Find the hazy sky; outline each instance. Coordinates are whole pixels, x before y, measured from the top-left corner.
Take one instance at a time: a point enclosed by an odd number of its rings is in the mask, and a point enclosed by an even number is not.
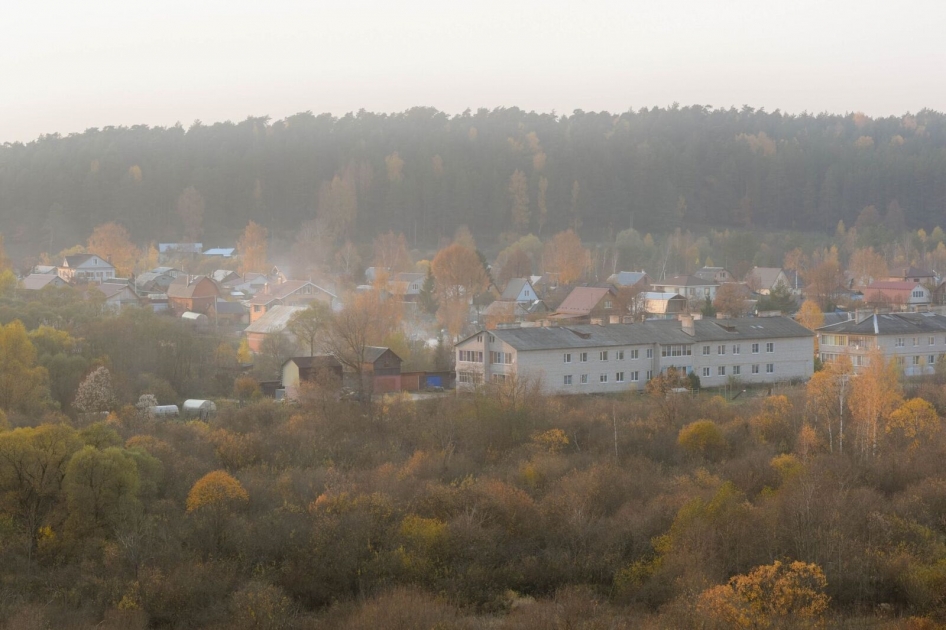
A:
[[[4,28],[0,41],[0,141],[27,141],[42,133],[66,133],[108,125],[205,123],[265,114],[277,119],[304,110],[342,114],[352,110],[399,111],[415,105],[430,105],[454,114],[468,108],[510,106],[563,113],[576,109],[617,111],[673,103],[724,106],[747,104],[795,113],[863,111],[876,116],[930,108],[946,111],[946,2],[809,1],[677,0],[672,2],[600,1],[407,1],[167,0],[156,2],[5,0],[2,4]]]

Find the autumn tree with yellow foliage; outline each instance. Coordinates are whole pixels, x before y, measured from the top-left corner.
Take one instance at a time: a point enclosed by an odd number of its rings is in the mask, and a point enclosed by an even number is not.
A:
[[[699,596],[697,609],[721,628],[756,628],[787,627],[802,627],[816,624],[823,616],[827,610],[830,599],[826,593],[827,581],[819,565],[800,562],[785,563],[777,561],[772,564],[757,567],[745,575],[736,575],[725,585],[720,585],[706,590]]]
[[[849,403],[857,428],[857,441],[864,455],[876,455],[878,444],[878,431],[883,421],[898,408],[902,400],[902,389],[900,385],[900,371],[894,359],[887,360],[880,349],[873,349],[868,356],[869,363],[852,381]]]
[[[240,273],[257,272],[265,272],[267,264],[267,249],[268,229],[250,220],[237,244],[237,251],[240,258]]]
[[[141,256],[141,252],[138,247],[134,245],[126,228],[116,222],[111,222],[96,227],[86,244],[89,252],[95,254],[108,261],[114,266],[119,277],[131,277]]]
[[[589,269],[591,260],[589,251],[582,246],[580,238],[572,229],[557,234],[546,244],[543,254],[543,263],[545,274],[555,274],[561,284],[572,284],[581,278]]]

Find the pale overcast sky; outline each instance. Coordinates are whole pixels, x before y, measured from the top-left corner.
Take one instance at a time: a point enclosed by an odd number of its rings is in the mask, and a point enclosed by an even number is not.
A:
[[[269,115],[276,119],[307,110],[340,114],[361,109],[390,112],[427,104],[454,114],[468,108],[511,106],[540,111],[620,111],[670,103],[762,107],[790,112],[865,112],[876,117],[928,108],[946,110],[946,2],[812,1],[678,0],[674,2],[600,1],[405,1],[165,0],[160,2],[7,0],[1,3],[5,27],[0,42],[0,141],[27,141],[42,133],[67,133],[109,125],[168,125],[243,119],[250,115]]]

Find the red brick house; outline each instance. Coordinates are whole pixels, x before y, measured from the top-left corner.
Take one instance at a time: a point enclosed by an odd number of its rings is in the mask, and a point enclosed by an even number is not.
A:
[[[187,311],[210,315],[220,293],[217,283],[207,276],[194,276],[182,275],[173,280],[169,286],[167,292],[169,308],[178,316]]]

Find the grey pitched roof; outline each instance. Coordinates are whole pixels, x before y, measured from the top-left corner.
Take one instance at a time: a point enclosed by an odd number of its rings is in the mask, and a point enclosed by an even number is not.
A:
[[[528,278],[512,278],[507,284],[500,297],[500,300],[505,301],[512,301],[516,300],[524,287],[528,284],[530,284]]]
[[[927,269],[919,268],[912,266],[900,267],[890,270],[890,277],[911,278],[909,277],[925,278],[923,277],[931,278],[935,278],[935,273]]]
[[[646,273],[644,272],[621,271],[613,274],[607,278],[607,282],[614,285],[624,287],[632,286],[636,284],[646,277]]]
[[[242,304],[238,302],[232,302],[217,298],[215,308],[218,315],[242,315],[248,312],[247,308]]]
[[[341,367],[341,364],[335,356],[331,354],[322,354],[312,356],[294,357],[287,360],[283,365],[289,362],[293,362],[300,368],[312,368]]]
[[[58,275],[41,273],[43,274],[30,274],[21,280],[21,285],[23,289],[32,290],[39,290],[51,284],[55,286],[58,284],[62,284],[62,282]]]
[[[855,319],[830,324],[817,329],[819,332],[848,334],[879,335],[934,333],[946,332],[946,317],[932,313],[892,313],[890,314],[873,314],[859,321]]]
[[[713,279],[706,279],[698,277],[694,275],[679,275],[666,279],[666,280],[654,282],[654,286],[675,286],[679,287],[694,286],[718,286],[718,283]]]
[[[107,283],[103,283],[98,285],[97,289],[106,296],[107,300],[121,293],[126,289],[130,289],[127,284]]]
[[[753,267],[747,275],[747,279],[750,277],[758,278],[759,288],[768,290],[774,288],[779,276],[783,272],[782,268],[766,267]]]
[[[248,326],[244,332],[249,333],[263,333],[280,332],[284,330],[293,314],[300,311],[306,310],[307,307],[297,306],[292,306],[278,305],[271,308],[257,320]]]
[[[385,347],[381,347],[367,346],[365,349],[365,361],[368,363],[373,363],[379,359],[385,352],[389,351],[389,348]],[[391,353],[397,356],[392,350]]]
[[[158,248],[160,253],[201,253],[202,249],[202,243],[159,243]]]
[[[550,327],[533,327],[498,329],[489,332],[518,350],[534,350],[628,345],[667,344],[687,344],[720,341],[761,340],[767,339],[812,337],[813,333],[787,317],[770,317],[772,318],[704,319],[694,321],[694,336],[683,332],[681,322],[669,320],[652,320],[637,324],[585,325]]]
[[[112,267],[111,263],[110,263],[103,258],[94,254],[75,254],[77,255],[65,256],[65,266],[71,268],[75,268],[80,266],[84,263],[93,258],[99,258],[104,263],[103,267]]]
[[[724,271],[728,272],[724,267],[709,267],[705,266],[693,273],[693,276],[706,280],[715,281],[716,279],[716,274]]]

